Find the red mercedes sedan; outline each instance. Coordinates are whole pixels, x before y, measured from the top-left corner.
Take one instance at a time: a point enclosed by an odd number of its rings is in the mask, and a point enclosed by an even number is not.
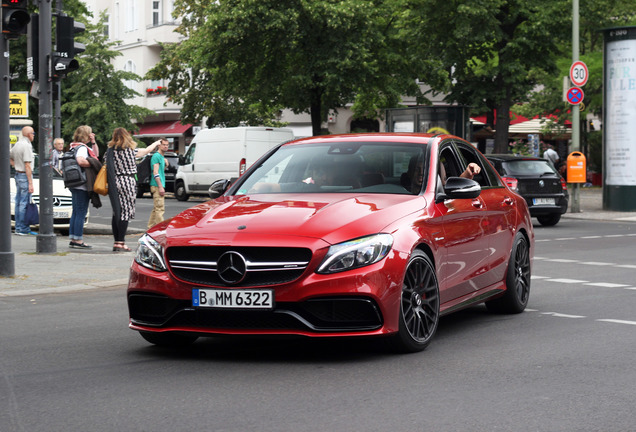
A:
[[[267,153],[233,184],[221,179],[210,187],[213,200],[191,208],[149,230],[141,239],[131,269],[127,295],[130,318],[129,326],[153,345],[179,345],[194,342],[198,337],[218,335],[300,335],[312,337],[378,336],[400,352],[413,352],[425,349],[435,335],[440,316],[483,301],[489,310],[500,313],[520,313],[525,309],[529,296],[534,245],[533,228],[526,201],[508,188],[487,160],[471,144],[455,136],[423,134],[356,134],[312,137],[284,143]]]

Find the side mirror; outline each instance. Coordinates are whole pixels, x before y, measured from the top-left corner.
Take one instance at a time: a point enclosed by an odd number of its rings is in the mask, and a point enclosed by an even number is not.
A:
[[[470,199],[478,197],[481,192],[481,187],[475,180],[459,177],[449,177],[444,186],[444,192],[437,195],[436,200],[437,203],[441,202],[447,199]]]
[[[185,156],[183,155],[179,155],[178,160],[178,164],[181,165],[185,165]]]
[[[221,179],[213,182],[208,190],[208,194],[210,198],[214,199],[224,194],[232,183],[226,179]]]

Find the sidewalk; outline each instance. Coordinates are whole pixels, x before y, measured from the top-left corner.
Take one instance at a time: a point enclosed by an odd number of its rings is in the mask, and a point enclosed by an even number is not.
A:
[[[577,219],[589,219],[603,221],[615,221],[636,222],[636,212],[629,212],[609,211],[603,210],[602,197],[602,189],[598,187],[580,188],[580,213],[571,213],[572,207],[572,192],[570,188],[570,199],[568,212],[561,216],[562,218]]]
[[[133,252],[112,252],[113,239],[110,226],[91,224],[87,224],[84,240],[94,248],[90,250],[71,249],[68,245],[68,237],[57,236],[57,254],[36,254],[36,236],[11,236],[12,248],[15,259],[15,277],[0,277],[0,298],[10,296],[32,296],[30,295],[90,290],[104,288],[115,288],[124,290],[128,281],[128,272],[142,230],[128,229],[127,244]],[[617,221],[636,222],[636,212],[626,212],[606,211],[602,210],[602,192],[600,188],[580,188],[580,213],[565,213],[562,219],[588,219],[606,221]]]
[[[36,236],[11,236],[11,245],[15,263],[15,275],[11,277],[0,277],[0,298],[8,296],[25,296],[73,291],[79,291],[113,287],[124,289],[128,281],[128,270],[133,259],[138,240],[142,234],[141,230],[129,229],[125,242],[134,252],[112,252],[113,240],[110,227],[88,223],[84,231],[84,241],[94,247],[89,250],[69,248],[69,237],[57,235],[56,239],[57,243],[57,253],[49,254],[36,254]]]

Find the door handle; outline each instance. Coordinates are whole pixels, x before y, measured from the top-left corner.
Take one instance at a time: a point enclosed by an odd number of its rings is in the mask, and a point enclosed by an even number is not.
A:
[[[505,205],[512,206],[514,203],[513,199],[509,197],[505,197],[503,201],[504,206]]]
[[[473,207],[478,208],[482,208],[483,203],[479,200],[473,200],[472,203]]]

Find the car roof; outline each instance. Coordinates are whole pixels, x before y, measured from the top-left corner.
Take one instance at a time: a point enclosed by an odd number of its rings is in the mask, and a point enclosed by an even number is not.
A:
[[[510,161],[527,160],[542,161],[546,161],[546,159],[538,157],[532,156],[519,155],[507,154],[486,154],[485,157],[492,161],[499,161],[503,162]]]
[[[292,144],[301,143],[305,144],[317,142],[323,143],[331,141],[336,142],[359,142],[363,141],[372,142],[392,142],[401,143],[408,142],[424,144],[429,142],[432,137],[444,137],[443,135],[435,134],[413,133],[359,133],[357,134],[348,134],[324,135],[302,138],[287,143]],[[451,134],[447,137],[453,137]]]

